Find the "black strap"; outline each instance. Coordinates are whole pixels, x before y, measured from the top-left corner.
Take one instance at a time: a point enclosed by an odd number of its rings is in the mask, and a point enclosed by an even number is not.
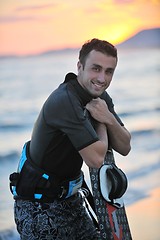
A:
[[[90,206],[95,214],[96,216],[96,211],[93,197],[91,192],[88,186],[85,181],[84,179],[82,186],[84,188],[88,190],[88,194],[86,198],[87,198],[87,200],[90,205]],[[87,209],[89,213],[96,228],[99,229],[99,225],[96,219],[90,210],[86,201],[85,199],[85,202]]]

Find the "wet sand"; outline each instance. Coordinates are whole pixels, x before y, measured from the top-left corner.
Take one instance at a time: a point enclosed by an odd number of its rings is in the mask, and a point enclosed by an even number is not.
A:
[[[150,193],[149,197],[139,201],[138,202],[131,205],[126,208],[128,219],[130,226],[133,238],[133,240],[160,240],[160,188],[154,190]]]

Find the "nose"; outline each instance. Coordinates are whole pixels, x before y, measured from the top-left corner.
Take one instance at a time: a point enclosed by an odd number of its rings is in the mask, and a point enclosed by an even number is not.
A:
[[[97,79],[100,83],[104,83],[105,81],[105,73],[103,71],[99,73]]]

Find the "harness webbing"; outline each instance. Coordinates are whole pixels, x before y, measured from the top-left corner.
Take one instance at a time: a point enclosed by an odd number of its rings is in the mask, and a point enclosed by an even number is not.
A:
[[[86,195],[87,200],[90,205],[90,206],[95,214],[96,216],[96,211],[94,203],[94,200],[91,192],[85,180],[84,179],[82,186],[83,188],[87,189],[88,193],[87,197]],[[87,209],[89,213],[96,228],[99,229],[99,225],[97,221],[92,212],[91,212],[87,203],[85,199],[85,202]]]

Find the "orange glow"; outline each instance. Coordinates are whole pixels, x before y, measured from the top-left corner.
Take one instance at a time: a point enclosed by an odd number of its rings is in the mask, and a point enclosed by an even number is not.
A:
[[[0,55],[13,54],[26,54],[37,53],[48,50],[53,49],[69,47],[79,47],[87,40],[95,37],[107,40],[115,44],[122,42],[142,29],[151,28],[160,26],[160,20],[159,16],[160,2],[155,0],[116,0],[100,1],[98,2],[86,0],[76,1],[68,0],[67,3],[63,0],[59,2],[46,0],[39,1],[37,0],[20,1],[16,0],[14,1],[8,0],[1,3],[0,14]]]
[[[159,229],[160,209],[160,204],[159,200],[160,196],[160,188],[156,188],[158,189],[155,189],[151,192],[149,197],[142,200],[128,207],[127,208],[127,214],[129,221],[131,229],[133,239],[159,239]]]

